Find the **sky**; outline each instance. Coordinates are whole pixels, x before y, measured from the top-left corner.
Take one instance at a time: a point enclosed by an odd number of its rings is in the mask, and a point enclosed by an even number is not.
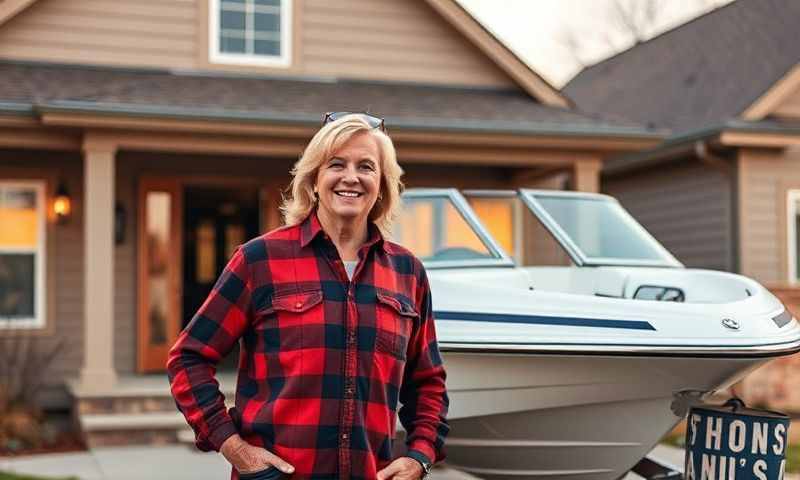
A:
[[[631,46],[634,41],[616,25],[615,2],[630,8],[641,7],[645,2],[657,3],[658,9],[656,20],[647,31],[648,38],[681,24],[701,14],[730,2],[730,0],[457,0],[509,47],[550,83],[559,88],[580,70],[581,66],[567,46],[569,37],[580,46],[577,57],[585,64],[595,63]]]

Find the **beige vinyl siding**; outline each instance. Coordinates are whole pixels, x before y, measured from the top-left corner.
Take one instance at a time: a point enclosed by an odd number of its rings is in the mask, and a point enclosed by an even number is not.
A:
[[[10,59],[112,65],[175,68],[193,68],[195,62],[197,11],[196,0],[172,0],[168,2],[156,0],[119,1],[112,0],[40,0],[0,28],[0,57]]]
[[[734,267],[732,228],[732,180],[727,174],[693,160],[641,172],[602,180],[602,191],[617,198],[626,209],[679,260],[689,267],[732,271]]]
[[[740,224],[742,273],[768,285],[785,285],[788,279],[787,256],[786,191],[793,189],[800,189],[800,147],[794,147],[784,150],[765,150],[741,149],[739,155],[741,203],[741,217]]]
[[[84,322],[83,317],[83,263],[83,225],[81,204],[83,195],[82,160],[78,154],[14,150],[0,150],[0,179],[11,178],[41,179],[45,177],[63,180],[73,202],[72,216],[68,223],[54,226],[48,218],[48,248],[47,287],[52,290],[46,292],[48,314],[45,329],[40,331],[28,331],[43,351],[50,351],[57,342],[63,342],[60,352],[46,373],[45,386],[59,386],[66,378],[78,376],[82,365],[84,348],[83,341]],[[52,196],[47,194],[47,209],[51,206]]]
[[[422,0],[345,0],[333,2],[322,0],[303,0],[302,62],[305,72],[312,75],[324,75],[387,80],[397,80],[452,84],[509,86],[513,83],[501,70]]]
[[[115,269],[114,278],[115,288],[114,301],[115,317],[114,340],[114,366],[117,372],[122,374],[135,372],[137,356],[137,285],[136,272],[137,266],[136,259],[138,222],[136,208],[136,191],[135,184],[131,180],[131,169],[130,164],[119,160],[118,154],[116,173],[116,196],[118,204],[124,208],[126,220],[124,243],[115,246],[114,253]]]
[[[291,75],[351,78],[368,80],[401,81],[454,85],[511,87],[515,84],[499,67],[422,0],[294,0],[292,9],[294,18],[292,65],[288,68],[277,67],[215,64],[209,63],[208,0],[174,0],[167,2],[156,0],[123,1],[111,0],[40,0],[0,27],[0,57],[5,59],[94,64],[118,66],[232,71],[274,75]]]

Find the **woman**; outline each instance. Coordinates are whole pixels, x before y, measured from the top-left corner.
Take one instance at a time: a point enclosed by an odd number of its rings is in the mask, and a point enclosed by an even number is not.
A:
[[[415,480],[424,477],[432,463],[444,459],[443,443],[448,432],[446,378],[436,340],[428,280],[421,262],[403,247],[384,239],[400,204],[401,174],[393,145],[383,127],[383,120],[366,114],[329,113],[292,170],[291,196],[282,207],[286,226],[246,242],[235,251],[211,293],[171,349],[167,364],[172,393],[178,406],[194,430],[198,449],[220,451],[233,466],[231,479],[334,478]],[[227,412],[215,378],[215,365],[239,341],[241,346],[235,406]],[[407,454],[391,458],[397,414],[407,432]]]

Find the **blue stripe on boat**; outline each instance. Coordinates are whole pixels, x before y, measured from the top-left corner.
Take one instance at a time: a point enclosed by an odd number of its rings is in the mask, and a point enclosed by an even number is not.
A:
[[[616,320],[589,318],[510,314],[441,311],[434,311],[434,319],[439,320],[480,321],[485,322],[533,324],[584,327],[643,330],[656,330],[649,322],[634,320]]]

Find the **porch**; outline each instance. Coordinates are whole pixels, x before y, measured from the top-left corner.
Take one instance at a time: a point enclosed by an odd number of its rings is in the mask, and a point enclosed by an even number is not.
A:
[[[80,379],[67,380],[67,387],[74,401],[75,418],[89,447],[102,446],[116,446],[136,444],[159,444],[182,443],[194,444],[194,435],[181,413],[176,409],[167,380],[163,374],[121,374],[116,377],[114,384],[104,388],[96,387],[87,389]],[[225,396],[227,407],[233,406],[236,382],[236,375],[232,372],[220,372],[216,377],[220,384],[220,389]]]

